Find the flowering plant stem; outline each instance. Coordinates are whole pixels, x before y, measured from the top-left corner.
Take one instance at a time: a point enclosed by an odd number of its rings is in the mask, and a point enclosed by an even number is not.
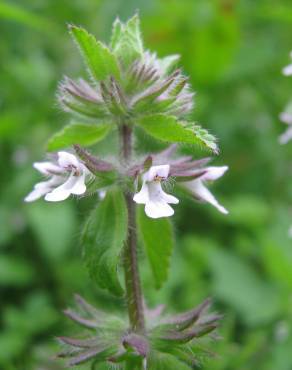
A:
[[[124,251],[124,261],[123,259],[125,276],[126,296],[130,326],[133,331],[143,333],[145,326],[144,320],[143,303],[137,256],[137,246],[136,223],[136,207],[133,201],[133,195],[127,191],[125,195],[128,213],[128,235],[126,245]],[[132,130],[128,125],[123,125],[120,130],[121,153],[122,160],[126,165],[131,160],[132,144]]]
[[[107,290],[118,298],[124,295],[128,311],[128,319],[100,311],[77,295],[75,299],[77,312],[71,309],[64,311],[67,317],[91,331],[85,339],[83,333],[76,338],[60,337],[60,342],[68,347],[59,356],[67,359],[67,366],[71,367],[89,361],[96,363],[107,363],[108,367],[117,367],[124,370],[193,369],[197,364],[197,349],[199,338],[207,335],[217,328],[220,315],[207,315],[211,300],[206,300],[191,310],[172,316],[164,315],[161,305],[150,312],[145,308],[140,281],[137,251],[137,234],[149,260],[156,288],[160,288],[167,279],[174,240],[172,224],[168,218],[174,214],[179,199],[164,190],[163,182],[170,178],[176,179],[174,188],[212,205],[225,214],[229,212],[216,199],[206,186],[209,181],[217,180],[227,171],[227,166],[206,166],[210,158],[194,159],[190,156],[179,157],[176,145],[172,145],[160,152],[144,153],[144,157],[136,158],[133,148],[134,125],[154,139],[164,142],[176,144],[198,145],[218,154],[216,138],[198,124],[185,120],[193,108],[193,94],[187,79],[176,66],[178,56],[174,55],[162,58],[144,48],[139,25],[139,18],[136,14],[126,23],[115,20],[110,45],[106,46],[83,28],[69,25],[70,33],[76,43],[94,83],[89,83],[80,78],[77,82],[66,77],[60,87],[59,97],[62,108],[82,119],[69,124],[51,138],[48,147],[50,151],[58,151],[53,161],[35,162],[34,167],[49,179],[37,183],[24,201],[31,202],[43,197],[50,202],[62,201],[73,195],[89,195],[98,193],[100,200],[89,216],[82,232],[82,242],[84,249],[84,259],[90,275],[99,287]],[[113,162],[97,157],[82,147],[98,143],[112,133],[118,126],[120,154],[120,166]],[[125,290],[120,283],[118,269],[120,263],[124,264]],[[150,317],[156,318],[148,329],[146,319]],[[62,149],[74,146],[75,155]],[[141,205],[136,218],[136,203]]]

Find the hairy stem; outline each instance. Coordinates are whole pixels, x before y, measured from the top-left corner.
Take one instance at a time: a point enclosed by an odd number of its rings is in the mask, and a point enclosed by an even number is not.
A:
[[[124,267],[125,277],[126,295],[128,310],[130,324],[133,331],[140,332],[144,332],[144,317],[142,296],[139,272],[138,266],[137,249],[136,222],[136,209],[132,194],[126,191],[125,195],[128,212],[128,237],[124,252]],[[132,131],[129,126],[123,125],[120,130],[121,148],[123,161],[125,165],[130,162],[132,149]]]

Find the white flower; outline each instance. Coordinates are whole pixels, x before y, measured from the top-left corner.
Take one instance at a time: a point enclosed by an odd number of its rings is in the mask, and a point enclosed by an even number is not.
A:
[[[206,173],[200,177],[194,180],[183,182],[183,185],[198,199],[211,204],[218,209],[221,213],[227,214],[228,212],[223,206],[219,204],[215,197],[213,195],[208,189],[205,185],[205,182],[213,181],[221,177],[228,170],[228,166],[223,166],[219,167],[206,167]]]
[[[292,74],[292,64],[291,64],[287,66],[285,67],[284,67],[282,71],[285,76],[291,76]],[[290,54],[291,60],[292,58],[292,51]]]
[[[287,76],[288,76],[292,75],[292,64],[289,65],[283,68],[283,70],[282,70],[284,75]]]
[[[282,134],[281,134],[279,138],[279,142],[282,144],[286,144],[288,141],[292,139],[292,120],[291,105],[290,105],[286,112],[281,113],[280,116],[280,120],[285,123],[289,125],[289,126],[286,131]]]
[[[72,154],[63,151],[58,153],[58,159],[56,164],[49,162],[36,162],[33,166],[42,174],[51,177],[46,181],[37,183],[31,193],[29,193],[25,199],[26,202],[32,202],[44,196],[46,201],[61,201],[67,199],[71,194],[80,195],[86,192],[85,177],[89,172],[85,166]]]
[[[153,218],[168,217],[174,215],[174,209],[168,204],[176,204],[180,201],[177,198],[164,192],[161,186],[161,181],[166,179],[169,174],[170,165],[160,165],[158,166],[152,166],[143,176],[143,184],[140,192],[136,193],[133,199],[136,203],[141,204],[145,204],[145,212],[148,217]]]

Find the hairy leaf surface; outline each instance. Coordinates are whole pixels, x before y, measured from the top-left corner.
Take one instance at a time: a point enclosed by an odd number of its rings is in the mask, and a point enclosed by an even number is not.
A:
[[[91,74],[95,80],[99,81],[104,80],[113,75],[116,79],[120,79],[120,74],[119,67],[117,61],[115,57],[107,47],[99,41],[97,41],[93,35],[89,33],[84,29],[79,27],[74,26],[70,26],[71,33],[78,46],[88,68]]]
[[[156,288],[160,288],[167,279],[170,260],[174,244],[172,225],[169,219],[167,218],[152,219],[146,216],[143,207],[139,207],[138,214],[138,231],[145,248],[151,267],[155,281]]]
[[[54,151],[68,147],[74,144],[78,144],[86,146],[92,145],[99,141],[103,140],[112,128],[108,123],[99,124],[97,125],[81,123],[71,123],[63,128],[63,129],[51,137],[48,143],[48,151]]]
[[[114,24],[113,32],[112,33],[111,46],[115,55],[121,60],[126,67],[128,66],[137,59],[141,58],[143,54],[143,44],[140,29],[140,24],[139,17],[136,15],[125,24],[122,23],[117,19]]]
[[[127,210],[125,200],[121,190],[116,188],[108,191],[105,197],[92,212],[85,226],[82,238],[84,246],[84,256],[87,267],[91,276],[101,288],[108,289],[111,293],[120,296],[124,293],[120,283],[118,275],[118,266],[123,246],[127,236]]]
[[[154,114],[152,115],[148,115],[141,118],[136,121],[135,122],[145,130],[149,134],[155,138],[161,140],[171,142],[177,142],[198,145],[202,147],[205,147],[217,153],[217,146],[215,138],[211,135],[205,130],[200,127],[190,123],[178,121],[174,116],[170,116],[162,114]]]

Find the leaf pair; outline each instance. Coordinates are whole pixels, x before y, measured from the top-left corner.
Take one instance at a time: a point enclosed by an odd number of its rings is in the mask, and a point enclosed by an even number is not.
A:
[[[210,149],[217,154],[218,150],[215,137],[211,135],[205,130],[200,127],[195,125],[186,127],[174,117],[162,114],[152,114],[136,120],[137,125],[144,129],[149,134],[155,138],[164,141],[177,143],[196,144],[204,148]],[[72,123],[64,127],[63,130],[54,135],[50,140],[48,144],[48,150],[53,151],[76,144],[84,145],[85,146],[92,145],[104,139],[111,130],[113,126],[107,122],[96,125],[83,123]]]

